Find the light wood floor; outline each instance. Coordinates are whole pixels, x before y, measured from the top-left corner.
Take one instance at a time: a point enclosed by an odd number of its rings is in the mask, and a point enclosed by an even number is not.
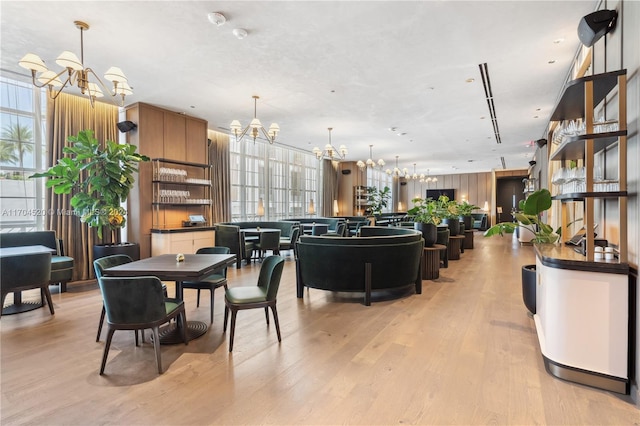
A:
[[[131,331],[116,332],[104,376],[97,375],[105,340],[95,343],[95,334],[102,303],[96,284],[71,285],[68,293],[54,295],[56,314],[52,318],[46,309],[1,318],[1,424],[68,425],[117,424],[135,425],[278,424],[503,424],[640,425],[640,411],[627,397],[557,380],[544,371],[533,320],[521,301],[520,266],[535,261],[531,247],[520,247],[512,238],[484,238],[476,232],[475,249],[465,251],[460,260],[451,262],[437,281],[424,281],[423,294],[364,306],[360,299],[353,301],[318,290],[307,291],[303,300],[295,297],[295,263],[287,257],[278,303],[283,339],[278,345],[274,327],[266,328],[262,309],[239,312],[234,353],[229,355],[227,336],[222,332],[223,292],[217,290],[214,323],[204,336],[185,345],[162,346],[163,375],[157,375],[152,343],[135,348]],[[259,264],[229,271],[230,286],[255,285]],[[188,319],[209,321],[209,306],[207,300],[196,309],[195,291],[184,291]]]

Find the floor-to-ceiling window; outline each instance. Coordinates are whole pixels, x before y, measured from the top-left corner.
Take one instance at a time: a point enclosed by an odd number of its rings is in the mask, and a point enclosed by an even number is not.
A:
[[[321,169],[313,154],[282,146],[244,140],[237,142],[232,138],[230,144],[232,221],[268,219],[275,220],[291,217],[300,217],[309,215],[309,204],[313,201],[314,209],[319,208],[316,204],[320,197]],[[261,202],[264,209],[264,216],[260,216],[261,211],[258,207]]]
[[[392,192],[395,191],[393,184],[393,177],[382,170],[367,168],[367,186],[371,187],[375,187],[382,191],[386,187],[390,188]],[[388,203],[388,206],[382,212],[392,212],[393,208],[392,203]]]
[[[44,206],[44,182],[40,179],[28,179],[31,174],[46,169],[45,124],[46,93],[30,84],[6,78],[0,76],[0,230],[4,232],[27,231],[44,229],[44,220],[46,213]]]

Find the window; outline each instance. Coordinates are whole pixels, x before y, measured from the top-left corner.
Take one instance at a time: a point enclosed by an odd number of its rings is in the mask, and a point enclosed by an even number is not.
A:
[[[371,187],[375,187],[382,191],[386,186],[393,190],[393,177],[385,172],[386,171],[369,168],[367,170],[367,186]],[[391,201],[383,211],[384,212],[393,212],[393,207]]]
[[[7,232],[42,230],[45,226],[44,191],[44,181],[40,179],[29,179],[30,174],[46,170],[45,121],[46,93],[30,84],[6,78],[0,76],[0,231]]]
[[[254,143],[245,141],[237,142],[231,137],[230,144],[231,188],[232,220],[236,221],[260,219],[257,215],[259,199],[263,200],[265,218],[276,220],[292,217],[301,217],[307,215],[309,203],[318,201],[320,187],[318,183],[321,179],[321,171],[320,164],[312,154],[285,147],[258,142]]]

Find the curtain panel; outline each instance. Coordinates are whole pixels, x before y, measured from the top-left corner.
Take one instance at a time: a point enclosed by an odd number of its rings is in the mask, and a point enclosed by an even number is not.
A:
[[[55,100],[48,99],[47,110],[47,137],[48,147],[47,160],[49,166],[56,164],[58,160],[64,156],[63,148],[69,145],[67,137],[77,135],[80,131],[90,129],[94,131],[95,137],[102,143],[108,140],[118,141],[117,123],[118,119],[118,107],[96,101],[93,108],[88,99],[83,97],[61,93]],[[97,231],[81,222],[79,217],[72,214],[72,208],[70,202],[71,195],[58,195],[48,188],[45,195],[45,205],[52,213],[47,218],[46,228],[55,231],[58,238],[62,238],[65,248],[66,255],[73,257],[75,261],[75,266],[72,281],[85,280],[94,278],[93,263],[93,245],[111,242],[111,232],[104,232],[102,241],[97,236]]]
[[[333,207],[333,200],[338,199],[338,162],[326,159],[322,161],[323,175],[322,204],[320,214],[324,217],[330,217],[334,216]]]
[[[231,222],[231,184],[230,161],[229,136],[222,133],[209,130],[207,135],[211,141],[209,148],[209,162],[212,166],[212,223],[227,222]]]

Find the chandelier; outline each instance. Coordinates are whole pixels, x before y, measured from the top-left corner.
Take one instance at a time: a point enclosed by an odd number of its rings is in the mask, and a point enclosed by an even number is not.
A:
[[[429,169],[427,170],[427,174],[426,176],[423,174],[420,175],[420,181],[421,183],[425,182],[427,183],[434,182],[434,183],[438,181],[437,177],[430,177],[429,174]]]
[[[260,97],[255,95],[251,97],[254,99],[254,117],[250,123],[243,130],[239,120],[233,120],[230,125],[230,128],[233,132],[237,142],[241,141],[246,134],[251,130],[250,134],[253,139],[254,143],[259,134],[260,130],[271,145],[273,144],[280,129],[276,123],[271,124],[268,131],[263,127],[260,121],[257,117],[257,101]]]
[[[389,169],[385,170],[388,175],[392,175],[398,177],[403,177],[407,178],[410,176],[407,168],[403,168],[402,170],[399,169],[398,164],[398,160],[399,156],[395,157],[396,161],[396,164],[394,169],[393,170]]]
[[[332,160],[338,160],[343,159],[347,156],[348,151],[345,145],[340,145],[339,149],[336,149],[332,144],[331,139],[331,135],[332,127],[328,128],[329,134],[329,143],[324,146],[324,151],[319,149],[318,147],[314,147],[312,151],[318,160],[322,160],[325,156]]]
[[[382,169],[386,163],[383,159],[379,159],[376,163],[373,159],[372,150],[373,145],[369,145],[370,149],[370,154],[368,159],[364,163],[361,159],[355,164],[361,169],[359,170],[363,170],[368,167],[374,169],[378,166],[381,170]]]
[[[127,84],[127,79],[121,69],[117,67],[110,67],[104,75],[105,79],[113,83],[113,90],[108,89],[102,81],[92,69],[84,66],[83,37],[83,32],[89,29],[89,25],[81,21],[74,21],[75,26],[80,30],[80,59],[73,53],[69,51],[62,52],[56,59],[56,63],[65,68],[58,73],[48,69],[43,60],[38,56],[32,53],[26,54],[19,62],[20,66],[31,71],[33,85],[39,88],[47,87],[50,98],[55,99],[67,85],[71,86],[77,85],[83,95],[88,95],[93,107],[95,99],[103,97],[105,92],[110,95],[112,101],[116,96],[121,95],[120,106],[124,105],[125,96],[133,93],[132,88]],[[90,76],[97,81],[97,83],[89,81]],[[63,82],[61,79],[66,72],[66,77]]]

